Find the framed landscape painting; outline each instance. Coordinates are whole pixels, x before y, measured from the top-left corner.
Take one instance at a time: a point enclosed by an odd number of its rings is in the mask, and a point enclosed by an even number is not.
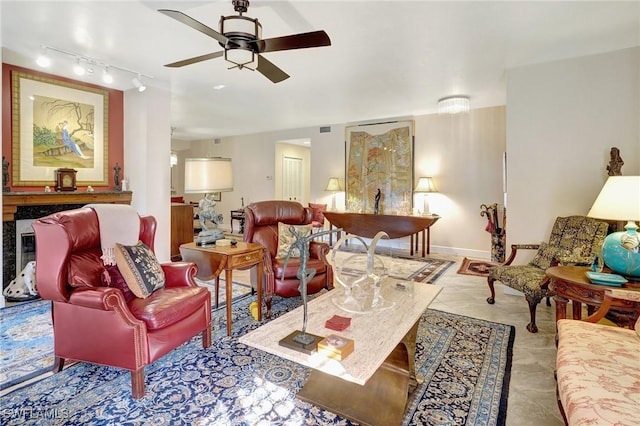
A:
[[[109,95],[106,90],[39,76],[13,70],[11,78],[13,124],[12,129],[12,186],[27,186],[50,185],[55,179],[55,170],[60,169],[77,169],[77,185],[108,185],[108,115]]]
[[[378,214],[411,214],[413,187],[413,121],[394,121],[392,122],[360,125],[347,127],[345,144],[346,158],[346,197],[347,211],[358,213],[374,213],[378,198]]]

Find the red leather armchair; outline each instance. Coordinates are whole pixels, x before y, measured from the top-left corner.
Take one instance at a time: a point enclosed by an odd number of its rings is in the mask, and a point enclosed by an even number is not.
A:
[[[300,265],[299,258],[290,258],[285,271],[284,266],[284,259],[276,259],[278,248],[278,222],[295,225],[312,224],[312,212],[310,208],[305,208],[299,202],[275,200],[256,202],[245,207],[245,226],[244,241],[262,244],[265,248],[265,257],[264,292],[268,318],[271,314],[271,305],[272,295],[276,294],[282,297],[294,297],[300,295],[299,289],[300,281],[296,276]],[[333,289],[333,270],[326,257],[331,248],[326,243],[311,241],[309,246],[310,256],[307,262],[307,268],[317,270],[311,281],[307,283],[308,294],[316,293],[324,288]]]
[[[195,264],[183,262],[166,263],[162,265],[166,281],[165,287],[156,291],[144,299],[134,297],[128,303],[119,288],[102,286],[101,275],[104,270],[97,213],[88,206],[53,214],[38,220],[33,225],[36,242],[36,278],[41,298],[52,301],[54,337],[55,371],[61,371],[67,358],[131,370],[132,398],[144,396],[144,368],[197,334],[202,332],[203,348],[211,345],[211,296],[206,288],[198,287],[193,279],[197,271]],[[156,219],[150,216],[141,217],[139,239],[153,250],[156,227]]]

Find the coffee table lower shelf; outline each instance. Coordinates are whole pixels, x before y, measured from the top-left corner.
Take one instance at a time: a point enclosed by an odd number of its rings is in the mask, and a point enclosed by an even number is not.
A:
[[[408,350],[404,344],[400,342],[365,385],[355,384],[317,370],[313,370],[303,388],[298,392],[297,398],[333,412],[341,416],[366,426],[381,425],[401,425],[404,414],[408,396],[410,379]]]

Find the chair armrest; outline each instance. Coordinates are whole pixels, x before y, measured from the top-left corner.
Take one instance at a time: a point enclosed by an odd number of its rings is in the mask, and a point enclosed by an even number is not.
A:
[[[540,246],[540,244],[512,244],[511,247],[511,251],[509,256],[505,263],[502,265],[509,265],[512,263],[516,256],[517,252],[517,250],[538,250]]]
[[[108,311],[109,310],[113,310],[114,305],[119,305],[123,308],[125,308],[127,304],[122,292],[120,289],[109,287],[96,287],[92,288],[83,288],[77,289],[71,293],[68,303],[74,305],[88,308]]]
[[[174,287],[193,287],[197,286],[194,280],[198,270],[197,265],[192,262],[169,262],[167,263],[162,263],[161,266],[165,275],[165,286],[169,288]]]
[[[606,315],[611,308],[632,308],[635,312],[635,318],[637,319],[640,314],[640,292],[621,289],[609,289],[604,291],[604,299],[598,310],[588,317],[584,319],[584,321],[593,323],[597,322]]]
[[[309,245],[310,257],[323,260],[325,264],[330,265],[327,259],[327,255],[330,253],[330,248],[328,244],[320,242],[311,241]]]

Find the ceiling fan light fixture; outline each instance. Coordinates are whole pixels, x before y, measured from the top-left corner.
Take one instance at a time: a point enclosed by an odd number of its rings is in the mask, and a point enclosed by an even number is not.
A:
[[[469,97],[456,95],[456,96],[445,97],[438,100],[438,114],[453,114],[464,113],[469,112],[470,106]]]
[[[246,41],[253,41],[262,37],[262,27],[257,18],[252,18],[244,16],[230,15],[232,16],[221,16],[220,21],[220,32],[227,37],[235,38],[237,37],[246,38]]]
[[[225,60],[234,64],[240,68],[247,67],[252,68],[256,68],[253,65],[255,61],[255,55],[253,51],[241,48],[234,48],[225,50]]]

